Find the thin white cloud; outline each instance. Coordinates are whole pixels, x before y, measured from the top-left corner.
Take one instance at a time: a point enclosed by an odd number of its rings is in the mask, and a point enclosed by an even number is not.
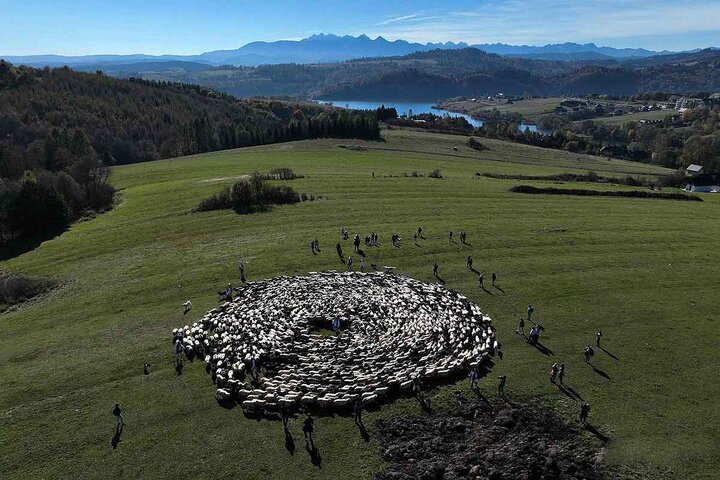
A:
[[[418,14],[412,14],[410,15],[400,16],[387,19],[376,24],[376,26],[388,25],[389,24],[406,21],[418,17]]]
[[[422,16],[418,13],[393,18],[372,26],[372,32],[362,32],[387,38],[422,42],[463,41],[470,43],[488,43],[537,44],[571,42],[590,42],[614,39],[720,31],[720,1],[713,0],[636,0],[632,3],[622,0],[586,0],[579,2],[572,0],[551,0],[540,2],[533,0],[510,0],[491,4],[483,4],[476,8],[465,10],[454,9],[443,12],[432,12],[432,16]]]

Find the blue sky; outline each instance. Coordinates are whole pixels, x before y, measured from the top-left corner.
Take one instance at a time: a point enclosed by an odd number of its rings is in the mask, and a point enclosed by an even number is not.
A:
[[[720,47],[720,0],[554,0],[542,1],[520,0],[493,1],[365,0],[359,2],[314,0],[294,1],[260,0],[256,1],[146,0],[74,0],[70,1],[0,0],[0,54],[16,55],[52,53],[70,55],[109,53],[190,54],[219,49],[233,49],[255,40],[297,39],[318,33],[381,35],[390,40],[401,38],[412,41],[463,41],[474,43],[542,44],[568,42],[590,42],[613,47],[642,47],[657,50],[680,50],[711,46]]]

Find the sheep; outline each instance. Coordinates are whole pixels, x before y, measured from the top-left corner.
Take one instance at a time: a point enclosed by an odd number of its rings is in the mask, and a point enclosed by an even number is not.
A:
[[[208,312],[196,324],[172,331],[201,358],[205,360],[218,388],[231,391],[251,409],[274,409],[283,404],[290,408],[317,405],[322,408],[343,409],[356,394],[370,399],[369,403],[389,400],[391,391],[414,389],[416,376],[419,380],[444,379],[472,366],[483,354],[501,354],[491,319],[465,297],[436,284],[426,284],[403,276],[378,273],[321,272],[299,277],[277,277],[268,281],[251,283],[237,291],[236,299]],[[312,334],[310,319],[327,319],[328,324],[333,317],[341,320],[342,334],[335,337],[323,337]],[[240,387],[240,380],[251,370],[257,382],[252,394]],[[253,358],[260,365],[272,366],[272,374],[251,369]],[[267,393],[266,403],[258,402]]]

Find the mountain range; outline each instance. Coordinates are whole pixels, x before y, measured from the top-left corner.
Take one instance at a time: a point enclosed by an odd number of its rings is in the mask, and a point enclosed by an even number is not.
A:
[[[317,34],[300,40],[261,41],[249,43],[237,49],[209,51],[198,55],[161,55],[157,56],[141,54],[127,55],[97,55],[75,56],[45,55],[15,56],[0,56],[12,63],[38,67],[67,65],[73,67],[80,67],[129,64],[149,62],[155,63],[180,61],[212,65],[254,66],[265,64],[298,63],[330,63],[362,58],[403,56],[413,53],[438,49],[449,50],[473,47],[487,52],[505,56],[562,61],[642,58],[671,53],[666,51],[659,52],[638,48],[617,48],[598,46],[592,43],[581,44],[575,43],[552,44],[541,46],[519,45],[509,45],[501,43],[469,45],[465,42],[425,43],[414,43],[403,40],[389,41],[379,35],[375,40],[365,35],[354,36],[339,36],[331,34]]]

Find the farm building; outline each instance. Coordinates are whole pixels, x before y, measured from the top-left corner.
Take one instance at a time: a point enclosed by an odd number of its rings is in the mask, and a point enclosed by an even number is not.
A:
[[[689,179],[685,189],[686,191],[691,192],[720,193],[720,175],[700,174]]]
[[[694,164],[690,164],[686,169],[686,174],[690,176],[697,176],[701,174],[703,167],[700,165]]]

